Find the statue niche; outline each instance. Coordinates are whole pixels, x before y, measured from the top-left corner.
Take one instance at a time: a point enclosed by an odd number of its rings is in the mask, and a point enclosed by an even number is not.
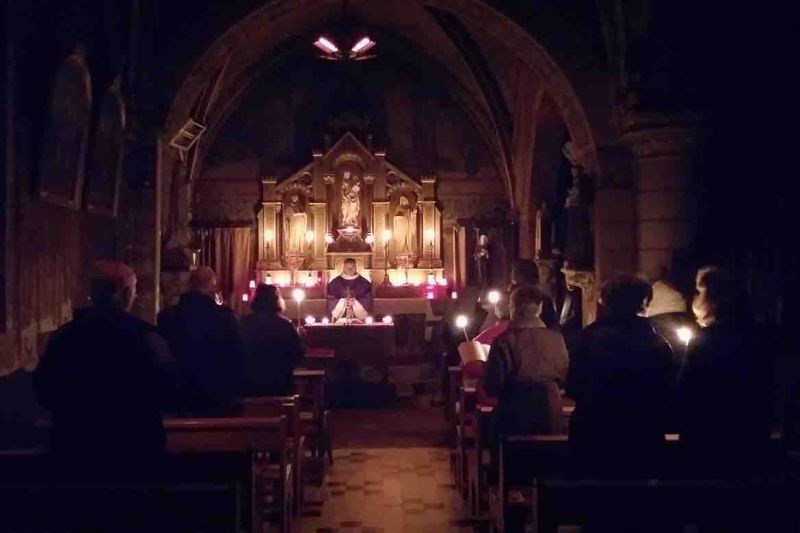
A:
[[[285,242],[285,249],[288,255],[302,255],[305,253],[306,241],[306,235],[308,228],[308,216],[306,212],[306,207],[307,203],[305,197],[300,193],[296,191],[292,191],[288,193],[284,208]]]
[[[347,159],[340,162],[335,171],[339,184],[339,228],[357,229],[361,229],[361,200],[363,188],[363,179],[362,181],[363,170],[357,162],[352,160]]]
[[[413,261],[418,249],[417,242],[417,211],[416,198],[408,193],[401,193],[397,198],[393,218],[393,230],[396,248],[396,255],[409,257]]]

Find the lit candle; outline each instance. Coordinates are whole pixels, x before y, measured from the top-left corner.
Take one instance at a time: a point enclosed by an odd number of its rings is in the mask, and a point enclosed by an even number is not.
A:
[[[491,290],[488,294],[488,301],[493,305],[497,305],[501,298],[501,295],[499,291],[495,290]]]
[[[256,288],[256,284],[255,280],[250,280],[249,284],[249,288],[250,290],[254,290]]]
[[[242,296],[242,302],[246,302],[245,303],[249,301],[249,295],[246,293],[245,292]]]
[[[314,316],[313,316],[310,315],[305,318],[305,323],[308,325],[312,325],[316,323],[316,320]]]
[[[382,322],[385,324],[392,324],[393,320],[392,316],[390,315],[386,315],[382,318]]]
[[[434,292],[432,291],[427,291],[426,295],[427,299],[432,300],[434,299]]]
[[[676,333],[678,337],[681,341],[685,343],[687,348],[690,342],[693,337],[693,333],[690,327],[681,327],[676,329]]]
[[[466,332],[466,328],[469,322],[468,318],[464,315],[458,315],[455,320],[455,323],[458,328],[462,329],[466,341],[469,342],[469,338]]]
[[[322,325],[328,325],[330,322],[329,318],[327,317],[323,317],[321,320]]]
[[[374,320],[372,316],[367,316],[365,320],[365,323],[368,325],[370,325],[374,323]]]
[[[456,291],[452,291],[454,292],[451,292],[451,299],[456,300],[458,297],[458,293]]]
[[[313,242],[315,237],[314,232],[311,230],[310,230],[306,232],[305,237],[306,242],[309,244]]]

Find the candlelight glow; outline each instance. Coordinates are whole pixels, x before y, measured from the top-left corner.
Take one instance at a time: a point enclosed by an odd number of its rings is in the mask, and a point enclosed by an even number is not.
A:
[[[492,305],[496,305],[500,300],[501,299],[501,295],[499,291],[495,290],[490,290],[487,296],[488,300]]]
[[[242,302],[246,302],[245,303],[249,301],[249,295],[246,293],[245,292],[242,296]]]
[[[305,237],[306,242],[310,244],[311,243],[314,241],[315,236],[313,231],[311,230],[310,230],[306,232]]]
[[[679,339],[687,346],[688,346],[690,342],[693,337],[693,333],[690,327],[681,327],[676,329],[676,333]]]
[[[253,290],[256,288],[256,284],[255,280],[250,280],[249,285],[249,289]]]
[[[323,317],[321,320],[322,325],[328,325],[330,322],[329,318],[327,317]]]
[[[456,291],[452,291],[454,292],[451,292],[451,299],[456,300],[458,297],[458,293]]]
[[[425,231],[425,236],[426,240],[430,243],[433,243],[435,235],[435,233],[434,229],[430,228]]]
[[[432,300],[434,299],[434,292],[432,291],[428,291],[426,294],[427,299]]]
[[[305,323],[308,325],[312,325],[316,323],[316,320],[314,316],[313,316],[310,315],[305,318]]]
[[[305,299],[305,291],[299,288],[295,288],[292,292],[292,299],[299,303]]]
[[[467,326],[469,322],[467,317],[464,315],[458,315],[455,320],[455,323],[457,327],[463,329]]]
[[[390,315],[386,315],[382,318],[382,322],[385,324],[392,324],[393,320],[392,316]]]
[[[393,235],[392,230],[388,229],[384,229],[382,233],[383,242],[386,243],[390,240],[391,240]]]
[[[271,230],[266,230],[265,233],[265,238],[268,243],[274,240],[274,232]]]
[[[372,316],[367,316],[365,320],[365,323],[368,325],[370,325],[374,323],[374,320]]]

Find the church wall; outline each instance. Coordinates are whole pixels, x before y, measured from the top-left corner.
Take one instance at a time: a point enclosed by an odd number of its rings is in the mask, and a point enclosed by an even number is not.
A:
[[[87,15],[90,5],[53,5],[12,1],[5,3],[7,31],[4,36],[5,98],[4,104],[5,152],[4,192],[9,195],[4,203],[4,219],[9,225],[2,242],[4,296],[4,323],[0,333],[0,377],[21,369],[33,369],[49,334],[71,317],[73,307],[84,306],[87,296],[87,277],[92,264],[97,258],[114,256],[117,251],[118,221],[105,215],[87,213],[84,201],[78,209],[57,205],[39,198],[37,187],[44,134],[49,128],[48,109],[56,75],[63,61],[81,44],[83,48],[92,82],[93,104],[92,123],[102,96],[116,74],[126,22],[124,10],[112,10],[90,23]],[[0,408],[0,420],[7,414]],[[93,142],[90,128],[89,145]]]

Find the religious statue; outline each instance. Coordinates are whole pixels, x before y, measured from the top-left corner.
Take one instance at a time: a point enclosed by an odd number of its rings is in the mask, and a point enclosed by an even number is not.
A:
[[[565,203],[566,223],[565,266],[576,269],[591,267],[593,260],[593,252],[590,209],[591,199],[587,178],[575,155],[572,142],[568,142],[564,147],[563,152],[565,156],[571,163],[572,185],[569,190]]]
[[[305,244],[305,237],[307,229],[307,215],[302,201],[299,194],[293,193],[289,199],[289,203],[286,209],[287,237],[287,251],[291,253],[303,253]]]
[[[342,202],[341,209],[343,226],[359,226],[360,198],[359,200],[360,187],[358,177],[352,176],[349,171],[345,171],[342,180],[341,198]]]
[[[393,219],[394,234],[397,245],[397,255],[413,255],[416,248],[416,239],[417,211],[416,206],[411,206],[408,199],[405,195],[401,195],[398,200],[398,207]]]
[[[373,307],[372,287],[370,281],[358,274],[356,261],[350,257],[344,261],[342,274],[329,281],[327,288],[327,310],[333,321],[344,321],[351,322],[355,320],[363,322],[372,311]]]
[[[537,210],[536,217],[535,249],[537,258],[550,258],[552,251],[552,225],[551,214],[546,202],[542,202],[541,207]]]
[[[476,262],[476,268],[478,280],[478,287],[484,287],[488,285],[488,263],[489,261],[488,236],[484,234],[481,234],[478,239],[478,244],[476,252],[474,254],[474,258]]]

